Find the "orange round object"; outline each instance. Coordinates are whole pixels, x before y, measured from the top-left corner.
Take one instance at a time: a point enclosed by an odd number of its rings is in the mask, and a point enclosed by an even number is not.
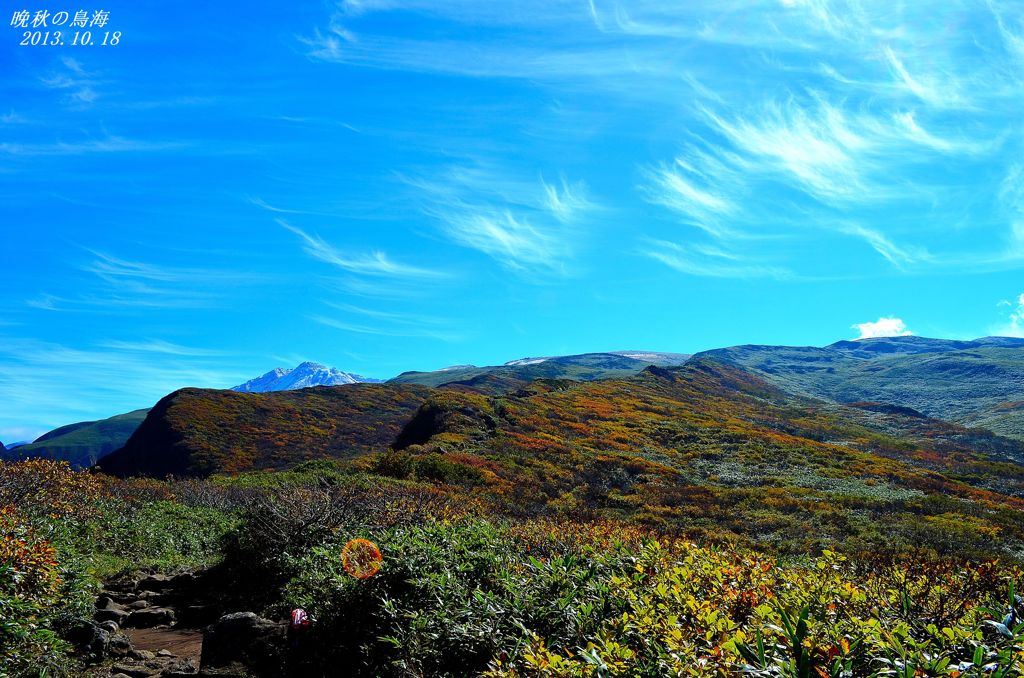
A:
[[[380,550],[373,542],[365,539],[357,538],[349,541],[342,549],[341,558],[344,569],[352,576],[358,579],[366,579],[376,574],[381,567],[382,557]]]

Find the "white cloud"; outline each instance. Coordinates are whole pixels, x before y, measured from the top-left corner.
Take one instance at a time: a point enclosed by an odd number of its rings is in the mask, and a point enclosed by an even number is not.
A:
[[[112,340],[101,342],[100,347],[117,351],[137,353],[149,353],[173,356],[194,357],[211,357],[229,355],[224,351],[185,346],[158,339],[146,339],[138,341],[132,341]]]
[[[913,334],[906,326],[903,320],[895,317],[880,317],[876,322],[867,322],[853,325],[852,327],[860,332],[857,339],[865,339],[885,337],[904,336],[909,336]]]
[[[954,88],[956,83],[947,80],[943,82],[925,81],[910,74],[904,63],[891,48],[885,47],[885,53],[891,67],[894,77],[908,91],[922,101],[938,108],[962,105],[963,101]]]
[[[583,110],[586,94],[601,93],[592,117],[575,116],[572,126],[538,116],[525,125],[510,115],[501,137],[517,150],[508,167],[534,161],[516,146],[524,127],[541,129],[563,148],[584,147],[598,134],[625,132],[643,148],[670,150],[627,160],[641,169],[641,197],[670,211],[675,221],[704,231],[694,235],[735,256],[753,238],[809,243],[822,250],[843,242],[842,234],[860,237],[893,267],[910,274],[935,267],[990,269],[1014,265],[1024,257],[1024,222],[1014,231],[1013,218],[983,234],[979,230],[991,222],[983,197],[993,192],[993,176],[1011,159],[1024,86],[1021,75],[1023,13],[1010,2],[951,0],[945,14],[924,3],[892,3],[885,0],[803,0],[691,2],[672,0],[525,0],[514,5],[466,0],[335,0],[319,31],[304,39],[310,58],[372,68],[438,73],[471,78],[518,78],[560,104],[551,108],[563,115],[569,100]],[[511,268],[549,267],[557,254],[577,250],[572,234],[556,228],[577,214],[574,185],[542,185],[541,205],[524,189],[501,195],[454,178],[439,181],[425,211],[446,225],[443,231],[456,242],[478,248]],[[408,34],[393,29],[385,14],[457,24],[457,30]],[[794,266],[789,252],[766,244],[747,263]],[[642,237],[675,240],[679,237],[642,214]],[[970,23],[971,30],[943,31],[942,16]],[[629,173],[612,153],[603,172]],[[636,127],[615,129],[624,110]],[[685,267],[724,273],[729,266]],[[812,274],[813,262],[807,260],[797,272]],[[846,228],[851,218],[871,228]],[[497,174],[498,191],[510,186]],[[980,237],[963,236],[972,227]]]
[[[300,237],[304,244],[303,248],[306,253],[316,259],[331,264],[351,273],[373,275],[419,278],[443,277],[444,273],[398,263],[391,260],[385,252],[375,251],[368,254],[350,255],[344,254],[316,235],[312,235],[280,219],[276,219],[278,224]]]
[[[482,252],[507,268],[519,272],[565,274],[573,249],[570,244],[578,233],[580,216],[598,207],[587,197],[585,184],[562,179],[559,187],[540,179],[540,183],[509,176],[501,167],[480,160],[475,165],[452,167],[431,177],[403,177],[403,181],[415,191],[425,213],[439,222],[443,233],[454,243]]]
[[[8,142],[0,143],[0,153],[18,156],[61,156],[99,153],[159,152],[183,148],[186,144],[179,142],[158,142],[138,140],[112,136],[101,139],[96,139],[77,142],[29,143],[14,143]]]
[[[495,213],[484,213],[453,215],[447,221],[447,232],[456,243],[485,253],[513,270],[539,266],[556,269],[561,266],[564,253],[561,243],[552,235],[515,216],[509,211]]]
[[[579,213],[593,208],[594,206],[588,198],[586,184],[581,181],[570,185],[563,176],[561,182],[561,187],[545,182],[542,177],[541,182],[548,209],[556,218],[563,222],[567,222],[571,220]]]
[[[783,280],[792,278],[793,274],[785,268],[770,266],[749,262],[738,256],[715,247],[699,245],[686,245],[665,241],[652,240],[641,253],[675,270],[695,276],[724,278],[771,278]]]
[[[411,327],[399,328],[379,324],[369,325],[349,322],[337,318],[313,314],[308,316],[310,320],[329,327],[351,333],[379,336],[396,337],[410,337],[434,339],[439,341],[450,342],[459,341],[463,338],[459,334],[426,328]]]
[[[81,63],[74,58],[62,57],[61,62],[67,70],[63,72],[57,72],[39,79],[43,86],[50,89],[67,91],[66,102],[80,106],[85,106],[93,103],[99,97],[94,87],[98,83],[90,74],[85,71]]]
[[[921,248],[908,248],[897,245],[884,235],[876,230],[857,225],[843,228],[846,233],[863,238],[876,252],[898,268],[911,264],[930,260],[931,256],[927,251]]]
[[[844,203],[882,194],[876,188],[867,186],[865,176],[870,166],[868,160],[873,149],[878,146],[870,118],[850,116],[841,108],[820,101],[815,108],[790,101],[782,105],[772,102],[749,116],[729,120],[711,111],[705,111],[709,121],[763,173],[777,175],[824,203]]]
[[[992,335],[1024,338],[1024,292],[1017,297],[1016,301],[1002,301],[999,306],[1004,306],[1009,308],[1008,316],[1005,323],[992,331]]]
[[[711,236],[722,237],[730,233],[731,229],[723,224],[723,218],[737,211],[732,201],[712,184],[721,185],[721,176],[709,177],[683,158],[678,158],[673,166],[661,166],[645,171],[649,183],[645,188],[651,202],[668,208],[684,218],[686,222],[709,233]]]
[[[28,307],[57,312],[120,313],[124,314],[186,308],[209,308],[223,305],[232,290],[268,281],[266,274],[219,268],[181,267],[126,259],[95,250],[86,250],[95,258],[80,266],[80,270],[91,275],[84,277],[80,276],[65,284],[61,294],[43,290],[25,301]]]

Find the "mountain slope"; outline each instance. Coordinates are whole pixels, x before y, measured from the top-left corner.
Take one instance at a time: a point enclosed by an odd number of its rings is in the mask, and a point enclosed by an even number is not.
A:
[[[317,363],[308,361],[299,364],[296,368],[276,368],[258,377],[236,386],[230,390],[242,392],[265,392],[291,390],[319,386],[328,386],[358,383],[377,383],[381,380],[372,379],[349,373]]]
[[[959,342],[912,337],[896,337],[838,343],[824,347],[786,347],[747,345],[702,352],[698,356],[730,363],[750,370],[789,391],[837,402],[874,401],[909,407],[933,417],[969,426],[989,428],[999,434],[1024,439],[1024,340],[1001,337],[990,337],[968,342]]]
[[[562,379],[540,379],[516,391],[492,397],[457,385],[432,389],[414,385],[357,385],[260,394],[188,389],[164,397],[125,447],[100,461],[100,469],[119,475],[191,475],[287,468],[312,458],[346,459],[357,468],[397,478],[472,487],[472,496],[501,512],[632,519],[664,530],[711,535],[729,534],[793,551],[846,538],[853,544],[885,544],[895,539],[945,548],[942,541],[954,538],[981,549],[983,539],[1007,549],[1023,548],[1024,444],[929,418],[910,408],[867,402],[845,407],[790,393],[738,366],[698,358],[681,367],[649,367],[629,378],[581,382]]]
[[[284,468],[309,459],[350,457],[385,448],[425,399],[427,390],[417,386],[396,386],[356,384],[345,388],[322,387],[263,393],[242,393],[233,391],[189,388],[176,391],[158,402],[124,447],[100,460],[99,469],[115,475],[146,475],[160,477],[168,475],[204,476],[216,472],[232,472],[261,468]]]
[[[123,446],[145,417],[149,409],[142,409],[97,421],[80,422],[60,427],[41,436],[32,443],[8,450],[0,453],[5,460],[19,460],[33,458],[43,458],[67,461],[73,468],[86,468],[95,464],[101,457]]]
[[[388,469],[435,469],[440,460],[476,471],[494,499],[510,512],[553,511],[559,513],[638,519],[664,529],[707,530],[707,536],[729,532],[776,545],[822,543],[852,532],[858,539],[879,544],[895,539],[939,545],[950,539],[984,548],[989,528],[997,527],[1007,548],[1019,547],[1024,519],[1014,507],[1022,507],[1024,446],[1016,441],[868,403],[854,409],[790,395],[749,372],[709,360],[696,360],[678,369],[649,368],[634,378],[581,383],[540,381],[518,394],[497,398],[442,389],[435,393],[401,434],[384,467]],[[989,454],[977,450],[979,440],[987,446]],[[467,474],[450,470],[453,479]]]
[[[448,368],[431,372],[405,372],[392,379],[387,383],[414,383],[432,386],[447,386],[487,394],[507,393],[523,387],[537,379],[565,379],[577,381],[588,381],[633,376],[651,364],[664,365],[677,365],[686,360],[689,355],[633,351],[546,357],[526,358],[511,361],[503,365],[486,367],[464,366]]]

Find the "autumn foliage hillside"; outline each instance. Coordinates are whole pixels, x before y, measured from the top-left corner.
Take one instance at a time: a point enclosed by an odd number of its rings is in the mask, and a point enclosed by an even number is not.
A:
[[[161,478],[168,475],[206,476],[212,473],[290,467],[307,460],[322,458],[348,458],[386,448],[424,400],[429,389],[419,386],[391,386],[372,384],[355,384],[337,388],[325,387],[267,393],[253,393],[191,388],[177,391],[160,400],[123,448],[100,460],[100,469],[115,475],[146,475]]]
[[[867,402],[841,406],[791,394],[739,367],[702,358],[680,367],[650,367],[632,378],[596,381],[538,380],[506,395],[477,394],[463,384],[434,389],[415,385],[363,385],[261,394],[186,389],[163,399],[125,448],[102,461],[102,470],[118,475],[182,476],[287,468],[311,459],[331,458],[348,462],[353,470],[452,488],[486,503],[493,511],[510,516],[554,515],[575,519],[606,518],[635,521],[651,529],[698,538],[759,543],[784,552],[814,551],[840,543],[844,549],[876,549],[896,542],[923,545],[938,552],[1014,552],[1024,547],[1022,443],[929,418],[907,408]]]

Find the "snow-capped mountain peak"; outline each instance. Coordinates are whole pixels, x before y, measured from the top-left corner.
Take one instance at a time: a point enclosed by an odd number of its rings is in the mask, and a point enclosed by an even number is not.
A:
[[[276,368],[258,377],[232,388],[231,390],[245,392],[261,392],[291,390],[317,386],[330,386],[368,382],[377,382],[381,380],[366,378],[356,374],[349,373],[314,362],[308,361],[300,364],[294,368]]]

